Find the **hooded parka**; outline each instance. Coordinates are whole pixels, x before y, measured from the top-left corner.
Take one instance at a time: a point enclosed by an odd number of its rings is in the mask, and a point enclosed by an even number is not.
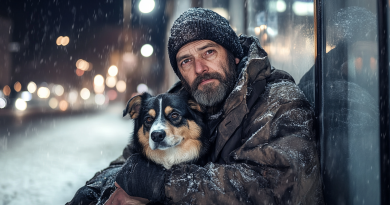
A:
[[[189,164],[176,165],[167,171],[165,182],[165,193],[171,204],[305,204],[314,205],[323,203],[319,160],[314,125],[314,111],[302,92],[288,73],[271,67],[267,54],[261,47],[257,38],[241,35],[240,40],[246,56],[241,61],[241,71],[235,87],[224,103],[220,123],[212,131],[210,138],[213,144],[208,163],[204,166]],[[124,151],[123,156],[112,163],[113,168],[122,163],[133,153],[129,145]],[[181,88],[181,84],[177,83],[169,92],[175,92]]]

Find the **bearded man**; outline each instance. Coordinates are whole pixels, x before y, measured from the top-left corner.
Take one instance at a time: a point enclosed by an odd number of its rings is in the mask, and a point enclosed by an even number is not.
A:
[[[257,38],[242,35],[238,37],[229,25],[228,21],[213,11],[201,8],[191,8],[180,16],[172,27],[168,45],[170,62],[180,81],[168,91],[173,93],[183,89],[187,90],[195,100],[207,110],[210,141],[212,145],[208,163],[204,166],[189,164],[176,165],[169,170],[147,161],[127,147],[121,157],[112,163],[110,167],[98,174],[76,193],[75,198],[68,204],[78,204],[81,200],[85,204],[95,201],[100,197],[100,203],[108,198],[113,190],[102,185],[115,183],[117,188],[106,204],[124,204],[154,202],[158,203],[189,204],[323,204],[320,174],[320,167],[314,127],[314,116],[312,108],[302,92],[296,85],[292,77],[286,72],[272,68],[266,53],[262,48]]]

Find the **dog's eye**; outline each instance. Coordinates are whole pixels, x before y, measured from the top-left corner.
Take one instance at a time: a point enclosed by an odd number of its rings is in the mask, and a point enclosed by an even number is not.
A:
[[[153,122],[154,119],[151,117],[147,117],[145,120],[146,123],[150,123]]]
[[[172,119],[177,119],[179,116],[179,114],[177,113],[172,113],[171,116]]]

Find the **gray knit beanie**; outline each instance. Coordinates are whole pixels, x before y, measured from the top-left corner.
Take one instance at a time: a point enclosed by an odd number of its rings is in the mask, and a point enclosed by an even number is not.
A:
[[[212,10],[201,8],[191,8],[185,12],[177,19],[175,21],[171,29],[171,35],[168,42],[168,50],[171,66],[180,79],[181,76],[177,66],[176,56],[181,47],[192,41],[201,40],[211,40],[222,46],[233,54],[237,58],[241,59],[243,56],[243,51],[237,35],[229,25],[229,22],[224,18]]]

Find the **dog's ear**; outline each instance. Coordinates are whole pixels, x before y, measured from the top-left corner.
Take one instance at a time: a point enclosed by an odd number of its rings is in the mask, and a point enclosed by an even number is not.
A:
[[[126,107],[123,111],[123,117],[124,117],[129,113],[131,118],[134,119],[136,119],[139,115],[141,107],[142,97],[142,95],[138,95],[136,96],[135,96],[129,100]]]
[[[202,113],[204,112],[204,110],[200,104],[199,104],[193,100],[189,99],[188,102],[188,106],[193,110],[195,110]]]

